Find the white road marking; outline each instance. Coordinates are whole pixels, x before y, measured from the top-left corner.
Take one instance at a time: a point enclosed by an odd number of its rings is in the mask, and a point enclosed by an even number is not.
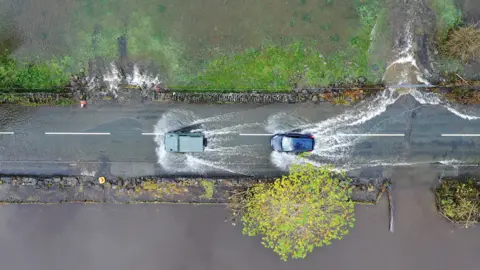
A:
[[[45,135],[111,135],[111,133],[91,133],[73,132],[45,132]]]
[[[252,134],[240,133],[239,136],[272,136],[275,134]]]
[[[336,135],[343,136],[360,137],[403,137],[406,135],[404,134],[338,134]]]
[[[441,134],[442,137],[480,137],[480,134]]]
[[[406,135],[404,134],[337,134],[338,136],[342,136],[361,137],[402,137]],[[276,134],[251,134],[241,133],[238,135],[243,136],[272,136]]]
[[[0,135],[14,135],[14,132],[0,132]]]

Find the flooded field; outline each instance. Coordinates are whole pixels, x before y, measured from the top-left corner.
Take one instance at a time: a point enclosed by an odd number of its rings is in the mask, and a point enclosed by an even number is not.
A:
[[[103,69],[108,69],[112,60],[126,66],[135,64],[146,67],[149,73],[157,74],[172,87],[217,89],[224,88],[290,89],[298,83],[309,86],[322,85],[347,79],[352,80],[363,76],[370,80],[380,79],[383,64],[375,65],[369,62],[367,52],[370,47],[370,38],[381,7],[381,0],[294,0],[290,1],[268,0],[261,1],[241,0],[191,0],[185,1],[163,0],[68,0],[64,1],[2,0],[0,4],[0,17],[2,37],[1,49],[9,49],[18,58],[38,58],[45,61],[55,57],[63,60],[68,69],[92,68],[92,60],[96,59],[94,67],[98,68],[100,58]],[[380,63],[386,59],[375,59]]]
[[[46,88],[63,85],[68,79],[68,75],[86,69],[90,79],[98,77],[107,84],[109,89],[118,88],[126,77],[127,84],[160,83],[171,89],[192,90],[259,90],[276,91],[320,87],[337,83],[350,84],[356,82],[396,84],[438,81],[438,74],[445,72],[457,72],[467,79],[478,79],[480,67],[479,61],[465,65],[442,56],[436,48],[439,38],[460,22],[473,23],[480,19],[479,5],[473,0],[413,0],[409,1],[379,0],[294,0],[290,1],[270,0],[261,1],[241,0],[141,0],[137,1],[117,0],[68,0],[64,1],[0,0],[0,51],[9,50],[16,60],[31,59],[43,65],[33,71],[15,71],[11,82],[0,83],[0,87]],[[7,70],[15,68],[11,60],[0,58],[0,62]]]

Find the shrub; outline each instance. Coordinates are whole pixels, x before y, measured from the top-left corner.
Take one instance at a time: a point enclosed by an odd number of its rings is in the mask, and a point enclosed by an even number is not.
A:
[[[444,49],[446,54],[450,57],[459,59],[465,62],[469,60],[476,59],[480,58],[480,29],[475,26],[465,26],[454,29],[449,32],[448,37],[444,44]]]
[[[211,181],[206,180],[202,180],[201,183],[202,186],[204,190],[204,194],[201,196],[207,199],[212,199],[215,191],[215,184]]]
[[[471,223],[475,223],[480,221],[480,193],[475,181],[471,178],[466,181],[443,181],[440,186],[436,191],[436,198],[438,207],[440,212],[449,219],[455,222],[467,223],[467,227]]]
[[[275,182],[255,185],[248,190],[244,200],[239,203],[242,207],[233,206],[234,211],[243,211],[242,221],[244,226],[243,233],[250,236],[262,235],[262,245],[271,249],[280,256],[283,261],[289,258],[305,258],[314,248],[330,244],[333,239],[340,239],[349,232],[349,228],[354,226],[354,202],[350,200],[352,189],[349,181],[339,181],[336,173],[332,172],[331,167],[322,167],[318,168],[309,164],[305,165],[293,165],[289,175],[276,180]],[[234,200],[236,204],[240,200]]]
[[[41,63],[25,62],[20,62],[14,59],[7,51],[0,55],[0,88],[5,89],[13,89],[17,88],[22,89],[49,89],[63,87],[68,83],[68,75],[65,71],[69,63],[69,59],[65,58],[60,60],[56,59]]]

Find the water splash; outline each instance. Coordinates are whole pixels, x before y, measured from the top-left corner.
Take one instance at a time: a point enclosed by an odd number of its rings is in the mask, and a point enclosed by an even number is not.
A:
[[[263,127],[260,123],[249,123],[247,124],[241,124],[228,127],[220,128],[214,128],[210,129],[209,130],[208,125],[202,125],[206,128],[202,129],[198,129],[194,131],[201,132],[206,135],[205,136],[209,137],[213,137],[215,135],[224,135],[240,133],[246,130]]]
[[[312,124],[305,124],[300,122],[299,132],[311,134],[315,137],[315,147],[310,156],[303,158],[298,161],[298,156],[290,154],[273,152],[271,156],[271,160],[274,165],[283,170],[290,167],[295,162],[308,162],[314,164],[325,164],[339,161],[348,157],[351,151],[352,146],[365,139],[364,137],[353,137],[343,136],[340,134],[364,133],[358,126],[372,119],[386,111],[388,106],[392,104],[402,96],[408,93],[399,93],[393,89],[387,89],[371,100],[362,102],[344,113],[321,122]],[[268,131],[273,133],[289,131],[284,129],[289,126],[284,124],[285,113],[270,116],[267,127]],[[297,117],[293,116],[291,122],[295,121]]]
[[[301,157],[287,153],[283,153],[275,151],[271,153],[270,159],[272,163],[277,168],[283,171],[288,172],[292,164],[309,164],[313,165],[317,167],[321,167],[333,164],[327,161],[317,161],[309,157]],[[339,172],[342,171],[348,171],[361,168],[362,166],[351,164],[343,163],[345,164],[339,164],[331,170]]]
[[[305,121],[303,117],[301,117],[296,114],[290,114],[286,112],[282,112],[270,116],[267,120],[266,127],[265,129],[270,133],[275,133],[288,132],[297,129],[301,129],[312,125]]]
[[[211,117],[204,118],[195,120],[192,124],[194,125],[199,124],[215,123],[217,122],[224,121],[237,117],[238,113],[239,112],[233,112],[225,114],[219,115],[218,115]]]
[[[164,82],[160,79],[159,79],[158,75],[152,75],[146,71],[142,71],[138,65],[134,65],[132,72],[127,74],[122,73],[119,67],[113,62],[111,62],[109,68],[100,78],[96,76],[88,78],[88,89],[91,90],[105,89],[104,94],[111,94],[117,99],[119,95],[124,86],[134,87],[142,87],[144,88],[158,86]]]
[[[159,79],[158,75],[155,76],[146,72],[141,72],[139,67],[136,64],[133,69],[133,73],[131,74],[127,74],[126,79],[126,81],[128,85],[139,86],[149,86],[153,85],[155,86],[160,84],[164,82],[163,81]]]
[[[89,176],[94,177],[96,175],[96,171],[92,170],[88,170],[87,168],[82,168],[80,174],[80,175],[85,176]]]
[[[471,111],[465,112],[469,108],[460,108],[460,106],[451,104],[437,93],[427,92],[422,92],[418,90],[414,89],[409,93],[421,104],[424,105],[440,105],[444,107],[449,111],[463,119],[470,120],[476,120],[480,119],[478,112],[476,113]],[[468,113],[477,114],[477,115],[472,115]],[[455,105],[459,108],[454,108]]]
[[[235,117],[231,114],[222,115],[211,118],[201,119],[192,112],[183,110],[172,110],[162,115],[154,128],[156,134],[155,139],[157,146],[156,151],[158,159],[158,163],[167,171],[174,173],[188,172],[197,173],[202,173],[221,171],[239,174],[247,174],[245,163],[240,163],[237,161],[248,160],[252,165],[261,158],[256,150],[258,146],[252,145],[242,145],[232,146],[235,142],[235,138],[229,135],[240,132],[243,130],[260,125],[255,123],[237,125],[226,127],[217,121],[220,119],[227,121]],[[202,132],[205,136],[207,140],[207,145],[204,153],[190,153],[184,154],[165,152],[164,135],[168,132],[193,126],[191,132]],[[212,120],[223,127],[217,128],[213,125],[208,125]]]

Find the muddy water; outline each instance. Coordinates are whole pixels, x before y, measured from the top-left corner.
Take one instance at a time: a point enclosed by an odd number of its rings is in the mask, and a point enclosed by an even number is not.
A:
[[[456,0],[458,7],[462,10],[467,21],[471,23],[476,23],[480,21],[480,2],[477,0]]]
[[[298,39],[309,42],[314,40],[323,54],[329,54],[349,44],[359,27],[359,20],[354,1],[324,0],[266,0],[262,1],[240,0],[188,0],[183,1],[169,0],[67,0],[63,1],[49,0],[0,0],[0,24],[6,40],[22,40],[12,44],[7,42],[4,46],[14,51],[17,56],[48,58],[52,56],[62,57],[67,56],[72,58],[77,67],[87,66],[90,59],[99,58],[110,60],[120,58],[132,62],[145,63],[158,68],[168,73],[182,74],[185,70],[185,59],[195,60],[199,66],[202,60],[211,58],[213,54],[237,50],[259,45],[267,40]],[[8,33],[14,30],[16,38],[11,38]]]
[[[427,5],[425,0],[407,0],[403,1],[393,0],[389,0],[388,5],[389,14],[388,16],[392,34],[391,39],[392,48],[389,59],[390,63],[384,75],[384,79],[387,84],[414,84],[423,83],[428,84],[428,80],[434,80],[434,67],[432,64],[435,58],[435,49],[434,45],[435,37],[435,14],[431,8]]]

